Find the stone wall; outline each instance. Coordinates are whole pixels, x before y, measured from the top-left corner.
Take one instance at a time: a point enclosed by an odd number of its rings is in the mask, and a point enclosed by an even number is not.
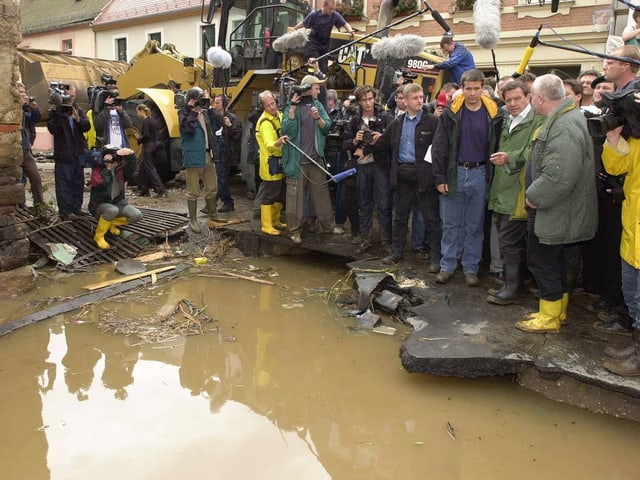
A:
[[[28,261],[29,249],[29,242],[26,236],[25,225],[16,223],[15,214],[15,206],[25,202],[25,189],[23,184],[18,182],[22,174],[21,124],[22,114],[20,101],[15,85],[19,78],[17,58],[17,46],[20,40],[20,20],[17,0],[0,0],[0,69],[0,108],[0,271],[11,270],[25,265]]]

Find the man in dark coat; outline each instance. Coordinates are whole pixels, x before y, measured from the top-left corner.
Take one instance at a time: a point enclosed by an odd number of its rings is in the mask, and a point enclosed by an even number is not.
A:
[[[75,89],[74,85],[68,85],[65,91],[65,96],[54,97],[47,124],[48,131],[53,135],[54,145],[54,157],[55,165],[54,172],[57,204],[60,217],[64,219],[76,220],[82,215],[81,211],[84,187],[84,172],[79,157],[84,154],[87,147],[87,143],[83,134],[91,129],[91,125],[83,110],[74,103],[75,95]]]

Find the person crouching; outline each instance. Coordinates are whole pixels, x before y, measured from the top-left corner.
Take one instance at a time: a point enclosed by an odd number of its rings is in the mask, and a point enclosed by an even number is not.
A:
[[[109,249],[110,247],[104,237],[107,232],[117,236],[121,234],[118,227],[138,221],[143,214],[136,208],[129,205],[125,198],[125,190],[126,182],[132,179],[136,167],[136,158],[133,150],[126,148],[117,149],[107,144],[103,149],[102,163],[92,167],[90,183],[91,188],[89,206],[89,211],[98,221],[94,238],[97,245],[100,249]]]

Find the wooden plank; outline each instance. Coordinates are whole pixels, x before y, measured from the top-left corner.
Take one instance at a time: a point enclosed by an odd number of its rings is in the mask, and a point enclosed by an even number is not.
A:
[[[95,292],[91,292],[77,296],[63,303],[44,310],[38,311],[26,316],[0,325],[0,336],[7,334],[22,327],[27,326],[52,317],[56,315],[68,312],[82,307],[88,304],[95,303],[149,283],[145,280],[140,279],[136,279],[128,282],[115,285]],[[170,278],[192,267],[190,264],[180,264],[173,269],[158,274],[158,278]]]
[[[148,276],[152,276],[152,279],[159,273],[177,268],[174,266],[166,266],[153,270],[123,277],[84,286],[83,288],[91,291],[118,284]]]

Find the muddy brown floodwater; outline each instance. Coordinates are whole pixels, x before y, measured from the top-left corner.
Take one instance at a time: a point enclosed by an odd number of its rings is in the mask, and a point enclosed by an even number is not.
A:
[[[512,384],[509,378],[466,380],[406,374],[397,353],[408,328],[399,325],[396,336],[352,332],[353,321],[319,294],[346,275],[344,265],[303,258],[238,260],[243,266],[273,267],[275,287],[244,281],[191,276],[113,299],[33,325],[0,338],[1,431],[0,475],[2,479],[197,479],[201,478],[281,480],[350,479],[638,479],[640,468],[640,425],[588,412],[548,400]],[[182,297],[198,303],[203,299],[219,330],[161,343],[142,343],[135,337],[102,333],[94,322],[109,310],[125,318],[168,313]],[[55,282],[40,279],[33,297],[79,295],[81,285],[113,277],[112,267],[105,267],[92,274],[61,275]],[[3,319],[16,304],[0,305]]]

